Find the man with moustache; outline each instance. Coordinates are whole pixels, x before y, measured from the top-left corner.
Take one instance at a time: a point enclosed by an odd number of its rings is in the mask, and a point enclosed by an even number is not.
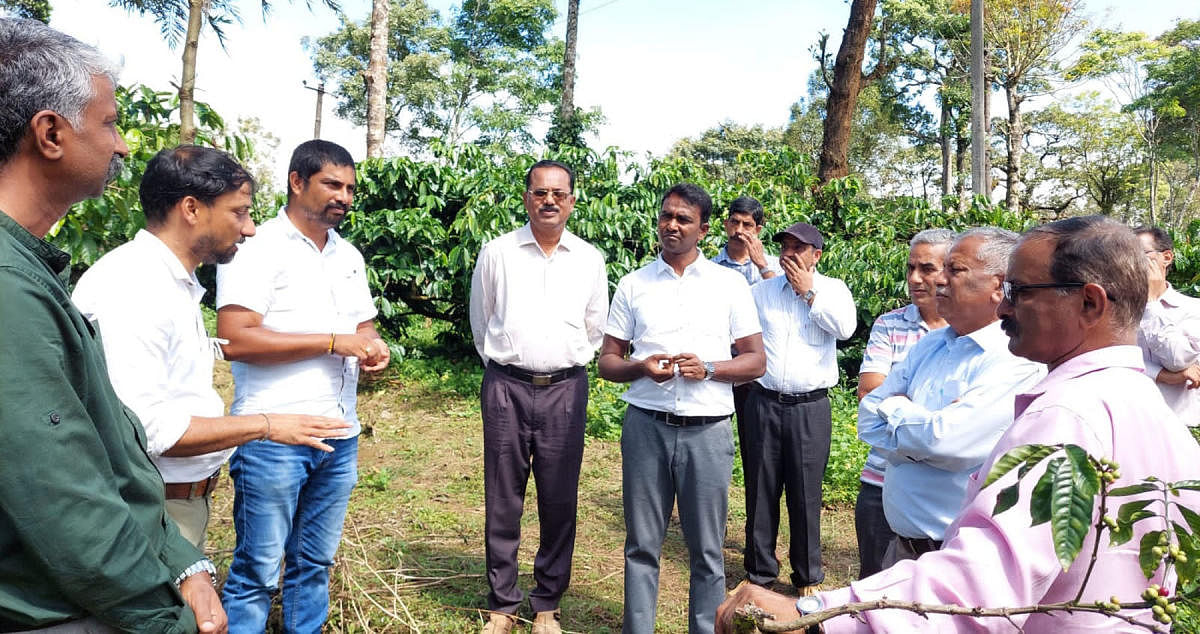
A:
[[[888,460],[882,498],[887,521],[896,535],[885,552],[882,567],[940,548],[947,528],[965,499],[968,477],[977,470],[1013,417],[1007,404],[1016,392],[1033,384],[1044,372],[1043,366],[1011,355],[995,313],[1003,297],[1004,270],[1018,235],[1006,230],[986,227],[964,231],[952,245],[937,283],[937,308],[950,327],[929,333],[915,345],[904,361],[890,372],[882,384],[859,403],[858,436]]]
[[[1020,480],[1018,505],[993,516],[999,493],[1017,482],[1016,468],[986,488],[980,488],[998,459],[1014,448],[1031,444],[1076,444],[1094,457],[1109,457],[1119,465],[1120,476],[1111,487],[1131,486],[1152,475],[1168,482],[1194,478],[1200,448],[1159,396],[1152,380],[1144,374],[1135,335],[1147,298],[1147,276],[1141,247],[1129,228],[1106,217],[1070,218],[1034,228],[1023,236],[1008,266],[999,314],[1012,353],[1048,366],[1050,372],[1039,383],[1015,397],[1016,418],[971,480],[966,501],[948,532],[946,546],[915,561],[905,561],[848,587],[798,601],[754,586],[743,588],[721,607],[717,634],[730,634],[733,609],[751,602],[782,620],[851,602],[881,599],[990,608],[1042,605],[1076,600],[1083,606],[1115,596],[1126,604],[1134,603],[1149,584],[1160,584],[1173,594],[1176,581],[1160,566],[1148,580],[1140,568],[1138,550],[1143,535],[1162,526],[1149,521],[1136,524],[1130,541],[1114,546],[1106,536],[1095,546],[1093,532],[1083,542],[1080,558],[1066,570],[1061,566],[1046,522],[1033,525],[1027,503],[1050,460],[1043,461]],[[810,629],[835,634],[854,632],[968,631],[1043,634],[1063,632],[1144,632],[1153,624],[1150,610],[1123,610],[1119,616],[1136,620],[1133,624],[1104,614],[1082,611],[1015,614],[1000,618],[976,618],[894,610],[871,610],[832,619]],[[1200,494],[1180,489],[1178,503],[1195,508]],[[1094,567],[1084,560],[1096,548]],[[1175,510],[1170,520],[1184,523]],[[1098,513],[1087,524],[1099,523]]]
[[[222,465],[234,447],[255,440],[266,439],[330,450],[320,439],[341,434],[350,426],[343,421],[290,414],[224,416],[224,404],[212,386],[214,353],[220,351],[207,334],[198,304],[205,291],[194,274],[198,264],[229,263],[242,240],[256,232],[249,213],[255,183],[247,171],[225,152],[200,146],[187,145],[161,151],[148,163],[138,191],[147,226],[134,239],[103,256],[80,277],[72,298],[83,314],[101,330],[110,378],[119,397],[137,414],[147,433],[147,450],[165,481],[167,511],[186,539],[203,549],[212,492]]]
[[[816,271],[824,245],[823,236],[811,224],[799,222],[776,234],[784,276],[762,282],[751,288],[762,328],[767,364],[765,375],[754,381],[746,404],[743,445],[746,499],[746,539],[744,564],[749,581],[763,586],[775,583],[780,567],[775,551],[778,534],[780,497],[786,493],[790,531],[789,558],[792,585],[809,591],[824,579],[820,540],[820,516],[822,501],[822,481],[828,461],[832,431],[832,413],[827,391],[838,382],[836,342],[853,335],[857,322],[854,300],[845,283]]]
[[[598,363],[599,374],[607,380],[632,384],[622,397],[628,404],[621,437],[623,506],[626,528],[623,633],[652,634],[655,624],[661,549],[673,505],[678,502],[680,524],[689,554],[689,633],[711,633],[715,611],[725,594],[723,549],[734,446],[729,419],[734,410],[731,383],[751,381],[764,373],[765,365],[761,329],[748,286],[740,275],[702,257],[696,245],[708,230],[712,199],[697,185],[685,183],[673,186],[662,198],[657,227],[662,251],[655,261],[623,277],[615,291]],[[731,358],[731,342],[738,354]]]
[[[761,203],[753,197],[742,196],[735,199],[730,203],[727,216],[723,224],[728,240],[712,260],[717,263],[737,271],[745,278],[748,284],[753,285],[766,279],[770,279],[783,274],[778,257],[766,253],[764,246],[759,237],[764,225],[764,212]]]
[[[946,321],[939,315],[935,296],[937,280],[942,273],[946,252],[956,235],[948,229],[926,229],[916,234],[910,241],[906,279],[911,304],[879,316],[873,324],[864,352],[858,380],[857,396],[860,401],[883,382],[894,366],[903,361],[912,346],[929,332],[946,326]],[[883,507],[883,486],[887,461],[879,450],[872,449],[867,456],[860,479],[860,488],[855,507],[855,524],[860,562],[859,579],[881,571],[884,554],[895,534],[888,525]]]
[[[214,567],[165,515],[162,479],[144,451],[146,440],[137,416],[121,403],[110,382],[98,333],[71,302],[64,280],[70,257],[43,239],[74,203],[98,196],[119,172],[128,149],[116,125],[115,67],[95,49],[33,20],[0,18],[0,348],[5,356],[0,373],[0,519],[0,630],[104,634],[121,631],[224,633],[227,619],[213,588]]]
[[[315,139],[297,146],[289,164],[287,204],[276,217],[263,223],[229,263],[218,266],[218,336],[228,340],[223,351],[230,361],[235,382],[234,415],[259,415],[271,412],[321,415],[345,420],[352,426],[325,443],[334,451],[264,440],[240,446],[229,461],[235,487],[234,520],[237,542],[222,596],[233,632],[260,633],[265,629],[273,590],[278,586],[281,562],[284,567],[282,598],[284,632],[319,632],[328,611],[328,576],[339,541],[350,495],[357,478],[357,437],[360,427],[356,411],[356,389],[360,371],[377,372],[387,367],[391,354],[372,323],[376,312],[367,283],[363,256],[334,231],[349,209],[355,186],[354,161],[344,147]]]
[[[565,228],[574,206],[574,171],[560,161],[542,160],[527,171],[523,199],[529,223],[486,243],[481,250],[472,279],[470,318],[476,348],[486,367],[481,389],[484,447],[485,501],[485,546],[490,617],[483,634],[506,634],[523,599],[518,583],[518,552],[525,493],[531,469],[535,477],[540,527],[538,552],[534,561],[535,588],[529,595],[534,614],[533,634],[561,633],[559,603],[569,584],[576,528],[577,491],[584,444],[588,387],[587,366],[600,344],[608,308],[607,277],[601,253]]]
[[[1184,295],[1172,287],[1165,276],[1174,262],[1173,242],[1169,234],[1159,227],[1141,226],[1135,229],[1148,263],[1148,285],[1149,299],[1139,327],[1138,342],[1143,351],[1143,361],[1148,376],[1154,378],[1164,399],[1180,419],[1188,425],[1200,425],[1200,344],[1200,300]]]

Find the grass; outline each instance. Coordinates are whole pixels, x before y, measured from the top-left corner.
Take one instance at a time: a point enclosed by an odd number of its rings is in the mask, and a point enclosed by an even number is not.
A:
[[[365,428],[360,441],[360,479],[352,497],[332,582],[328,632],[477,633],[485,620],[478,611],[486,606],[487,583],[484,576],[482,442],[478,395],[481,371],[475,356],[438,348],[437,328],[418,328],[397,347],[392,368],[383,376],[362,383],[358,409]],[[562,602],[565,631],[596,634],[620,631],[624,529],[621,508],[619,434],[624,405],[619,399],[622,386],[596,380],[590,396],[588,430],[579,491],[579,523],[571,588]],[[822,531],[827,587],[840,587],[856,577],[857,559],[852,505],[865,448],[854,437],[855,400],[851,389],[832,390],[835,429],[826,479]],[[657,633],[687,632],[687,553],[674,517],[663,550]],[[207,549],[223,575],[228,566],[234,541],[231,517],[232,487],[224,477],[216,493]],[[745,517],[740,465],[736,460],[724,554],[729,588],[744,577],[741,558]],[[521,586],[526,592],[533,586],[532,565],[538,534],[535,486],[531,478],[522,525]],[[1197,612],[1183,605],[1174,632],[1200,632]],[[218,363],[217,383],[228,403],[233,389],[227,364]],[[788,542],[786,506],[782,511],[780,546]],[[786,549],[776,551],[787,579]],[[527,603],[519,616],[532,620]]]
[[[484,577],[482,435],[477,395],[480,373],[475,358],[412,354],[422,342],[404,341],[409,354],[384,376],[361,385],[358,410],[365,427],[360,442],[360,481],[353,494],[332,582],[329,632],[404,632],[453,633],[479,632],[484,621],[478,610],[486,606],[487,583]],[[616,434],[591,433],[586,441],[580,486],[579,520],[571,587],[562,603],[566,631],[597,634],[620,631],[624,527],[621,509],[619,427]],[[687,630],[687,553],[675,517],[663,548],[658,633],[681,633]],[[825,509],[822,522],[828,586],[842,586],[854,577],[858,568],[852,508],[838,506]],[[234,540],[231,517],[232,486],[224,477],[216,493],[207,547],[223,575],[228,566]],[[744,543],[744,496],[739,482],[730,490],[730,514],[725,548],[728,587],[743,579],[741,549]],[[532,567],[538,532],[535,486],[531,478],[522,525],[521,586],[527,592],[533,586]],[[233,391],[226,363],[218,363],[218,385],[228,401]],[[786,579],[787,516],[784,508],[778,552]],[[619,395],[620,389],[610,384],[592,389]],[[590,433],[609,423],[589,420]],[[609,403],[599,405],[623,413],[623,404]],[[533,619],[526,603],[519,616]]]

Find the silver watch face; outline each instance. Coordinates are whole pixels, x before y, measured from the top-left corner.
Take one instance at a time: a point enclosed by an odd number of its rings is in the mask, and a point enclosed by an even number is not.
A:
[[[797,610],[800,614],[805,615],[820,611],[824,608],[824,604],[821,598],[817,596],[805,596],[799,598],[796,603]]]

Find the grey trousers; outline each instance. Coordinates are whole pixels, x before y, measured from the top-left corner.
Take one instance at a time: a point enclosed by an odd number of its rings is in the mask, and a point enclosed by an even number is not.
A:
[[[167,514],[177,525],[182,536],[203,552],[205,547],[207,526],[209,521],[209,513],[212,491],[203,496],[189,499],[168,499],[165,504]]]
[[[623,500],[626,529],[624,581],[624,634],[653,634],[655,627],[660,555],[673,505],[678,500],[680,524],[689,555],[689,634],[711,634],[715,627],[715,611],[726,595],[723,551],[728,505],[728,494],[734,453],[731,428],[729,419],[707,425],[688,427],[669,426],[630,406],[626,412],[621,440]]]

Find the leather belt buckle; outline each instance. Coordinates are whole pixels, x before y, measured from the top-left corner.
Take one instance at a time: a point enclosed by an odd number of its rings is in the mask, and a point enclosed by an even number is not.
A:
[[[662,416],[660,420],[666,425],[674,427],[682,427],[687,425],[686,419],[682,420],[680,416],[669,412],[661,412]]]
[[[535,386],[550,386],[553,382],[553,375],[547,374],[535,374],[528,377],[530,378],[529,382]]]

